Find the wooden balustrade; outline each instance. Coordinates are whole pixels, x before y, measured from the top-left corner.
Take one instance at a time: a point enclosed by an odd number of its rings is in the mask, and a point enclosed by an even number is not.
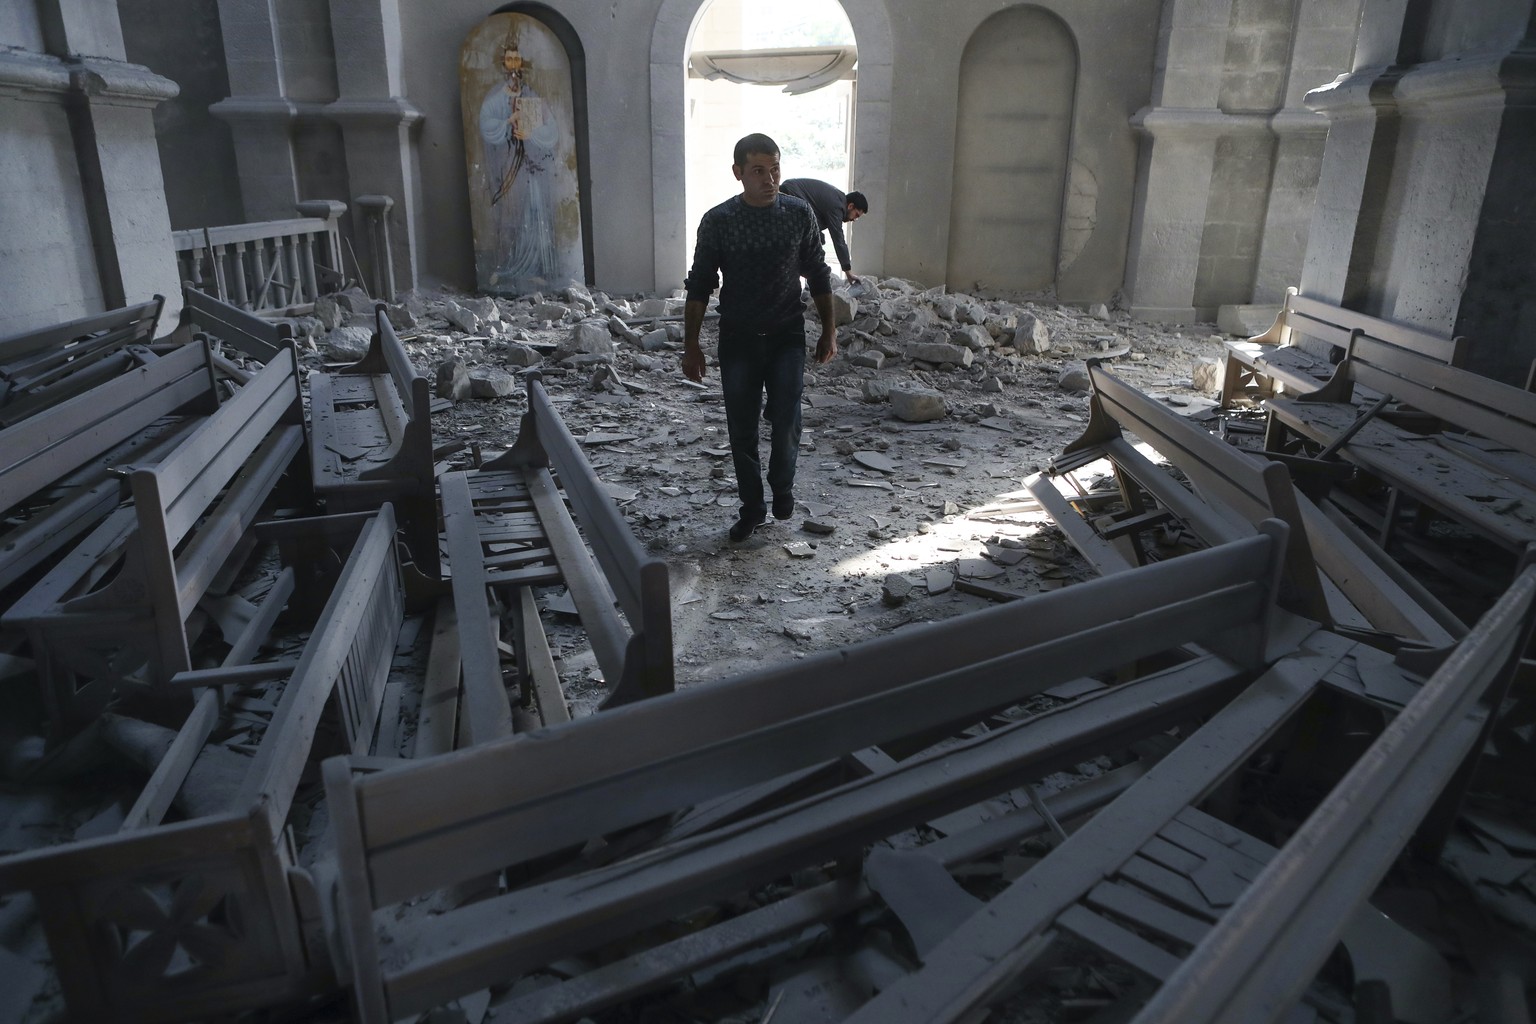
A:
[[[299,203],[296,209],[306,217],[177,231],[172,233],[180,277],[197,289],[240,308],[250,310],[307,310],[319,294],[338,289],[344,278],[338,220],[347,207],[341,202],[321,200]]]

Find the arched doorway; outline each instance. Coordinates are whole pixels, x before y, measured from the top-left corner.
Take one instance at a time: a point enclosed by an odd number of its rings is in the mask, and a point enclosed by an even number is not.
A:
[[[985,20],[966,45],[961,66],[946,284],[953,290],[984,294],[1047,292],[1055,286],[1078,62],[1075,43],[1064,23],[1056,15],[1036,7],[1015,7]]]
[[[769,7],[736,0],[708,0],[701,10],[690,39],[687,62],[685,147],[687,152],[685,218],[690,234],[706,210],[741,190],[730,171],[734,142],[750,132],[763,132],[779,143],[784,178],[815,177],[848,191],[852,166],[857,54],[852,26],[838,0],[784,0]]]

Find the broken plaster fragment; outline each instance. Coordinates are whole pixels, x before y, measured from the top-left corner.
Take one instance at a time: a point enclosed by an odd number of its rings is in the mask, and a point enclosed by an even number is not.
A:
[[[794,558],[810,558],[814,556],[815,550],[809,543],[798,541],[796,542],[786,543],[783,547],[787,554]]]

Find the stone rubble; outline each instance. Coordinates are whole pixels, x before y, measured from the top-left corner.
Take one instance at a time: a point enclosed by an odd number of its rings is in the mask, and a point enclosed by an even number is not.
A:
[[[683,685],[872,636],[906,623],[956,614],[988,605],[975,591],[1028,593],[1057,588],[1088,572],[1068,544],[1021,490],[1023,481],[1081,433],[1087,419],[1087,358],[1107,359],[1136,385],[1180,399],[1180,413],[1203,415],[1223,353],[1212,328],[1139,323],[1101,303],[1087,311],[1048,302],[983,298],[891,278],[834,287],[839,355],[824,366],[808,360],[794,518],[769,522],[739,546],[724,537],[738,509],[714,350],[718,329],[712,306],[702,338],[710,366],[702,386],[681,377],[683,294],[617,296],[577,287],[515,299],[423,290],[402,294],[386,313],[439,396],[433,439],[462,446],[449,465],[467,467],[473,450],[488,459],[515,439],[523,406],[522,374],[534,369],[642,543],[669,559],[674,587],[674,641]],[[374,303],[355,289],[316,305],[315,315],[298,321],[308,362],[356,360]],[[565,648],[558,628],[553,635],[564,676],[595,670],[573,624]],[[763,597],[748,615],[736,606],[744,591]],[[816,334],[815,314],[808,309],[808,335]]]

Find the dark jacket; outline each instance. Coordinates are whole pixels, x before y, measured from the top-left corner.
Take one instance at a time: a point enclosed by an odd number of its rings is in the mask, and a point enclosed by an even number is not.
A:
[[[820,228],[830,234],[834,249],[844,274],[851,272],[851,263],[847,243],[844,236],[843,225],[847,218],[847,205],[846,194],[828,183],[817,179],[795,178],[781,182],[779,191],[799,198],[809,203],[816,215]]]

